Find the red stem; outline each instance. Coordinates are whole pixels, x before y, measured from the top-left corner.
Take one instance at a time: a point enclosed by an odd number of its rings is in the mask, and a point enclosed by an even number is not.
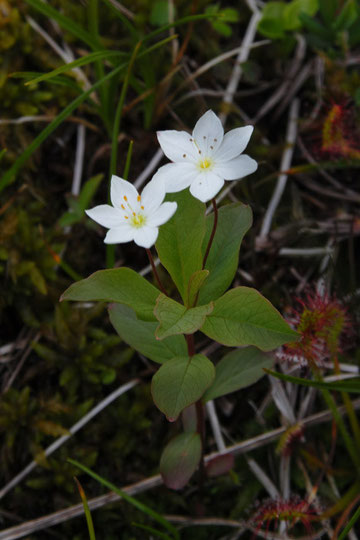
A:
[[[167,296],[167,293],[161,281],[156,268],[151,252],[149,248],[145,248],[151,265],[153,273],[157,282],[159,286],[161,291]]]
[[[218,211],[216,201],[214,197],[211,202],[212,202],[214,213],[214,222],[212,230],[206,250],[203,261],[202,268],[203,270],[205,268],[206,262],[211,248],[216,231],[218,220]]]

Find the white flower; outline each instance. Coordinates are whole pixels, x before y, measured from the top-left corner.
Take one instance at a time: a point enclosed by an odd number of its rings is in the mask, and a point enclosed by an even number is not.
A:
[[[113,175],[111,179],[111,187],[110,196],[113,207],[107,204],[97,206],[90,210],[86,210],[86,214],[92,219],[101,225],[109,229],[104,240],[107,244],[125,243],[133,240],[138,245],[145,248],[150,248],[156,241],[158,234],[158,227],[168,221],[176,211],[177,206],[175,202],[163,202],[166,193],[164,183],[161,179],[155,182],[151,181],[147,184],[140,195],[132,184],[121,178]]]
[[[190,186],[190,191],[193,196],[204,202],[211,200],[220,190],[224,184],[224,180],[234,180],[242,178],[254,172],[257,168],[257,162],[246,155],[240,155],[246,147],[253,131],[253,126],[247,126],[234,129],[225,134],[220,120],[213,111],[209,110],[198,120],[191,136],[185,131],[168,130],[157,133],[159,143],[166,156],[173,162],[160,168],[154,177],[154,180],[164,179],[167,193],[180,191]]]

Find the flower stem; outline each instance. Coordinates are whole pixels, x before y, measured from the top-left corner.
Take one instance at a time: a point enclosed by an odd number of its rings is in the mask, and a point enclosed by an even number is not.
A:
[[[202,269],[204,269],[206,264],[207,259],[211,248],[216,231],[218,220],[218,211],[216,201],[214,197],[211,202],[212,202],[214,213],[214,221],[213,226],[209,240],[204,257],[202,267]]]
[[[151,252],[149,248],[145,248],[152,268],[153,273],[161,291],[167,296],[168,296],[166,291],[161,281],[156,268]]]

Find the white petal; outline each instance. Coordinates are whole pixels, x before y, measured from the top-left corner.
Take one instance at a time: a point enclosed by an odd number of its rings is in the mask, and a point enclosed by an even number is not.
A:
[[[126,199],[134,210],[134,211],[138,211],[139,207],[139,204],[137,200],[138,193],[135,187],[129,182],[117,176],[113,175],[111,179],[111,185],[110,196],[112,204],[116,207],[120,208],[122,204],[126,205]]]
[[[223,140],[224,132],[223,127],[220,120],[212,110],[209,110],[198,120],[193,131],[193,137],[202,153],[204,158],[211,156],[213,152],[215,152]]]
[[[165,180],[165,189],[167,193],[172,193],[181,191],[190,186],[191,182],[195,179],[198,174],[198,169],[193,163],[170,163],[161,167],[154,176],[152,181],[157,181],[161,179]]]
[[[220,146],[217,150],[214,156],[215,161],[220,163],[231,160],[243,152],[247,145],[253,131],[253,126],[246,126],[244,127],[236,128],[226,133]]]
[[[191,135],[184,131],[168,130],[163,131],[158,131],[157,135],[159,143],[165,155],[173,162],[193,162],[197,160],[197,151],[195,146],[191,140],[192,139]]]
[[[138,246],[146,248],[150,248],[156,241],[158,234],[158,228],[147,226],[136,229],[135,228],[134,241]]]
[[[158,209],[165,197],[166,192],[165,189],[165,182],[163,178],[159,176],[156,179],[154,174],[154,177],[144,188],[141,194],[141,205],[144,205],[146,215],[149,216]]]
[[[122,212],[110,205],[104,204],[105,205],[100,205],[88,210],[85,210],[86,214],[92,219],[101,225],[108,228],[119,227],[124,221],[124,217]]]
[[[151,227],[157,227],[167,222],[174,214],[177,208],[177,202],[165,202],[148,218],[146,224]]]
[[[226,180],[234,180],[242,178],[252,173],[257,169],[258,165],[256,161],[247,155],[241,155],[225,163],[216,163],[212,171]]]
[[[110,229],[107,233],[104,241],[106,244],[110,244],[125,243],[134,240],[134,233],[136,229],[125,223],[123,226],[115,228]]]
[[[199,173],[196,179],[192,183],[190,187],[190,191],[193,196],[203,202],[207,202],[216,196],[224,184],[224,179],[210,171]]]

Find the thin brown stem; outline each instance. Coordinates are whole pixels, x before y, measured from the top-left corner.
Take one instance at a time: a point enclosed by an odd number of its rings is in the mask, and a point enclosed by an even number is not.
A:
[[[207,259],[211,248],[216,231],[218,220],[218,211],[216,201],[214,197],[211,202],[212,202],[213,207],[214,211],[214,221],[213,226],[209,240],[204,257],[202,267],[202,269],[204,269],[206,264]]]
[[[166,291],[161,281],[156,268],[151,252],[149,248],[146,248],[146,250],[154,276],[158,284],[161,291],[167,296],[168,296]]]

